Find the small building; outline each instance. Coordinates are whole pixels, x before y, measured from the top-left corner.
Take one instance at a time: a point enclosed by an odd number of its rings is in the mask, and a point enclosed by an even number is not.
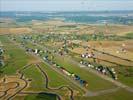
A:
[[[94,54],[92,53],[84,53],[86,54],[81,54],[81,57],[84,58],[90,58],[94,57]]]
[[[36,49],[35,48],[35,52],[34,50],[35,54],[38,54],[40,50]]]

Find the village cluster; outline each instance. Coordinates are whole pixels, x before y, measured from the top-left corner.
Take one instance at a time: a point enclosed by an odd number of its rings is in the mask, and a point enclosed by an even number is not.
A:
[[[35,48],[33,49],[34,48],[30,48],[26,46],[25,47],[25,43],[23,40],[21,43],[22,48],[23,46],[27,52],[37,55],[42,57],[43,59],[44,60],[51,65],[56,67],[57,68],[64,74],[71,77],[72,78],[77,81],[83,86],[87,86],[88,84],[85,80],[81,79],[82,78],[78,75],[77,75],[74,73],[68,71],[63,67],[60,66],[54,62],[50,59],[48,59],[49,57],[49,55],[51,52],[47,50],[43,50]],[[117,75],[115,69],[113,68],[108,67],[100,65],[95,65],[90,63],[86,61],[82,61],[84,60],[80,61],[80,65],[81,64],[85,66],[93,69],[94,70],[95,70],[100,73],[104,75],[110,76],[115,80],[117,80]],[[92,52],[88,53],[81,54],[81,58],[95,58],[95,54]],[[25,36],[21,37],[25,40],[29,40],[34,42],[35,44],[36,42],[35,40],[33,41],[32,37]],[[58,54],[60,54],[62,56],[65,51],[66,51],[65,49],[64,52],[62,51],[63,50],[59,48],[58,50]],[[66,48],[64,47],[67,45],[65,42],[62,48]],[[51,56],[51,58],[54,58],[54,56]],[[14,40],[16,40],[15,38]],[[95,62],[95,59],[94,60]]]
[[[57,69],[58,67],[58,71],[59,70],[64,74],[70,77],[76,81],[82,86],[86,86],[84,87],[88,86],[88,85],[87,81],[83,80],[80,76],[74,73],[70,72],[64,68],[60,66],[51,60],[47,58],[49,57],[47,54],[51,53],[47,50],[34,49],[26,47],[25,46],[25,50],[29,53],[35,54],[36,55],[41,56],[41,54],[45,54],[47,55],[43,57],[43,61],[44,60],[49,64],[52,66],[56,67]],[[20,44],[23,46],[24,48],[24,44]],[[53,57],[52,55],[51,59]]]

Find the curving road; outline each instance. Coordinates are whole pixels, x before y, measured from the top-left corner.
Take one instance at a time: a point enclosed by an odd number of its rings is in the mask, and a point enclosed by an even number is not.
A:
[[[18,74],[22,75],[20,77],[21,81],[22,79],[24,83],[25,81],[24,85],[25,84],[22,88],[18,90],[12,95],[6,98],[6,100],[10,100],[14,97],[24,89],[28,86],[28,84],[27,79],[26,81],[23,77],[24,73],[23,75],[22,70],[24,70],[32,64],[30,64],[25,66],[20,70],[18,70]],[[20,85],[18,82],[7,82],[10,83],[16,83],[17,85],[15,87],[7,89],[6,91],[3,91],[4,93],[0,98],[4,97],[5,95],[6,97],[7,92],[11,89],[15,89],[21,86]],[[4,80],[3,79],[3,81],[4,81]]]

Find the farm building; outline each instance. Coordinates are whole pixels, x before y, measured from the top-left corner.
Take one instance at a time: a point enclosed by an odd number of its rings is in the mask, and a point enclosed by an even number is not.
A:
[[[41,51],[39,49],[35,49],[34,52],[36,54],[37,54]]]
[[[91,53],[89,53],[81,54],[81,57],[84,58],[90,58],[94,57],[94,55],[92,51]]]

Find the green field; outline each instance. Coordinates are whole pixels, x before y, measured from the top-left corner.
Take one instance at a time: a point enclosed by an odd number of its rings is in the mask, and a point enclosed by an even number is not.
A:
[[[63,57],[59,56],[53,54],[54,56],[54,61],[61,66],[65,68],[69,71],[78,75],[83,79],[87,81],[89,85],[87,88],[88,90],[95,91],[101,90],[108,89],[116,87],[116,86],[109,82],[108,82],[97,76],[84,69],[80,68],[78,64],[73,64],[67,57]],[[38,48],[38,47],[42,49],[43,50],[42,48],[37,45],[35,46],[29,42],[27,42],[26,45],[27,46],[31,48]],[[52,54],[49,55],[50,54],[46,54],[50,57]],[[96,84],[99,83],[99,85]]]
[[[133,99],[133,96],[131,92],[127,92],[127,91],[121,89],[120,91],[119,89],[119,91],[108,94],[100,95],[101,96],[89,97],[77,97],[74,99],[81,100],[131,100],[132,97]]]
[[[5,57],[5,63],[6,63],[3,69],[4,73],[2,74],[11,75],[16,73],[16,69],[17,70],[21,68],[27,64],[32,58],[33,60],[32,56],[30,56],[26,54],[25,53],[24,51],[18,48],[18,46],[17,46],[7,39],[7,36],[0,36],[0,40],[4,46],[3,47],[5,51],[5,55],[4,53]]]
[[[5,55],[8,56],[9,56],[10,59],[7,59],[6,63],[8,63],[4,66],[3,71],[3,75],[2,73],[1,77],[6,74],[6,75],[10,76],[8,75],[15,75],[17,71],[18,70],[19,70],[25,66],[28,62],[29,61],[33,59],[33,57],[28,54],[26,54],[24,50],[20,49],[15,43],[14,45],[11,41],[10,42],[6,36],[0,36],[0,39],[1,41],[4,46],[5,51],[6,51]],[[23,72],[25,77],[29,79],[32,79],[32,81],[28,89],[25,90],[28,91],[43,91],[52,92],[50,91],[49,90],[45,88],[45,80],[42,76],[42,75],[37,69],[34,64],[28,68],[25,70],[21,72]],[[78,87],[76,86],[68,80],[67,80],[62,76],[56,72],[51,69],[50,67],[43,63],[41,63],[41,67],[45,70],[48,75],[49,79],[50,79],[49,86],[53,88],[57,88],[57,87],[66,85],[71,86],[69,87],[76,91],[79,91],[79,94],[77,95],[82,95],[84,91]],[[57,93],[63,96],[65,95],[68,90],[66,89],[62,89],[60,90],[56,90],[58,91],[53,90],[54,93]],[[67,96],[64,98],[68,98]],[[18,56],[15,55],[20,55]]]
[[[114,88],[115,86],[111,83],[105,80],[104,80],[101,78],[91,73],[83,68],[80,68],[78,64],[75,64],[70,61],[69,58],[65,57],[67,58],[59,57],[56,56],[55,59],[56,62],[61,66],[65,68],[69,71],[74,73],[78,75],[83,79],[87,81],[89,86],[88,87],[87,86],[88,90],[95,91],[107,89]],[[98,82],[99,85],[97,85]]]
[[[16,44],[15,42],[11,42],[8,38],[7,36],[0,36],[0,40],[3,45],[5,52],[4,57],[5,55],[5,64],[6,64],[3,69],[3,74],[2,72],[1,77],[5,75],[15,75],[17,71],[24,67],[25,65],[29,64],[29,62],[39,59],[45,55],[48,55],[51,60],[62,67],[63,67],[68,70],[68,71],[80,76],[81,78],[82,79],[87,81],[89,86],[85,87],[88,91],[94,92],[98,92],[102,90],[114,89],[118,87],[113,84],[113,83],[107,81],[92,73],[85,69],[80,67],[78,63],[74,63],[69,57],[70,56],[60,56],[54,53],[42,53],[41,57],[40,58],[36,58],[32,55],[28,53],[23,49],[18,46],[21,42],[22,40],[18,37],[16,35],[17,39],[16,42],[19,42]],[[89,96],[83,96],[85,92],[82,88],[82,86],[80,87],[76,85],[76,84],[71,81],[62,75],[64,73],[59,73],[54,70],[53,66],[52,66],[45,62],[39,62],[40,67],[41,65],[42,70],[46,72],[48,76],[49,80],[49,84],[48,82],[50,88],[57,88],[61,86],[68,86],[76,93],[74,96],[75,100],[123,100],[128,100],[133,97],[131,92],[125,91],[127,90],[119,89],[118,91],[110,93],[101,94],[97,96],[87,97]],[[56,100],[56,96],[52,94],[45,94],[46,93],[53,93],[62,96],[65,100],[69,100],[69,95],[68,97],[69,91],[65,88],[57,90],[50,90],[45,87],[46,83],[46,79],[39,70],[36,66],[37,65],[32,64],[24,70],[22,71],[26,79],[31,79],[30,84],[28,88],[24,89],[24,91],[33,92],[40,92],[33,95],[29,94],[25,96],[21,96],[17,95],[14,99],[16,100],[20,97],[23,100]],[[121,73],[120,79],[122,82],[130,86],[132,86],[132,82],[131,78],[125,78]],[[25,45],[26,46],[34,49],[38,48],[42,50],[46,50],[38,45],[34,45],[29,41],[27,41]],[[125,70],[123,66],[122,69],[116,69],[124,72]],[[73,55],[73,57],[77,55],[76,54],[71,54],[71,56]],[[80,59],[78,58],[74,60],[80,61]],[[50,56],[54,56],[53,60]],[[44,95],[40,93],[44,92]]]

